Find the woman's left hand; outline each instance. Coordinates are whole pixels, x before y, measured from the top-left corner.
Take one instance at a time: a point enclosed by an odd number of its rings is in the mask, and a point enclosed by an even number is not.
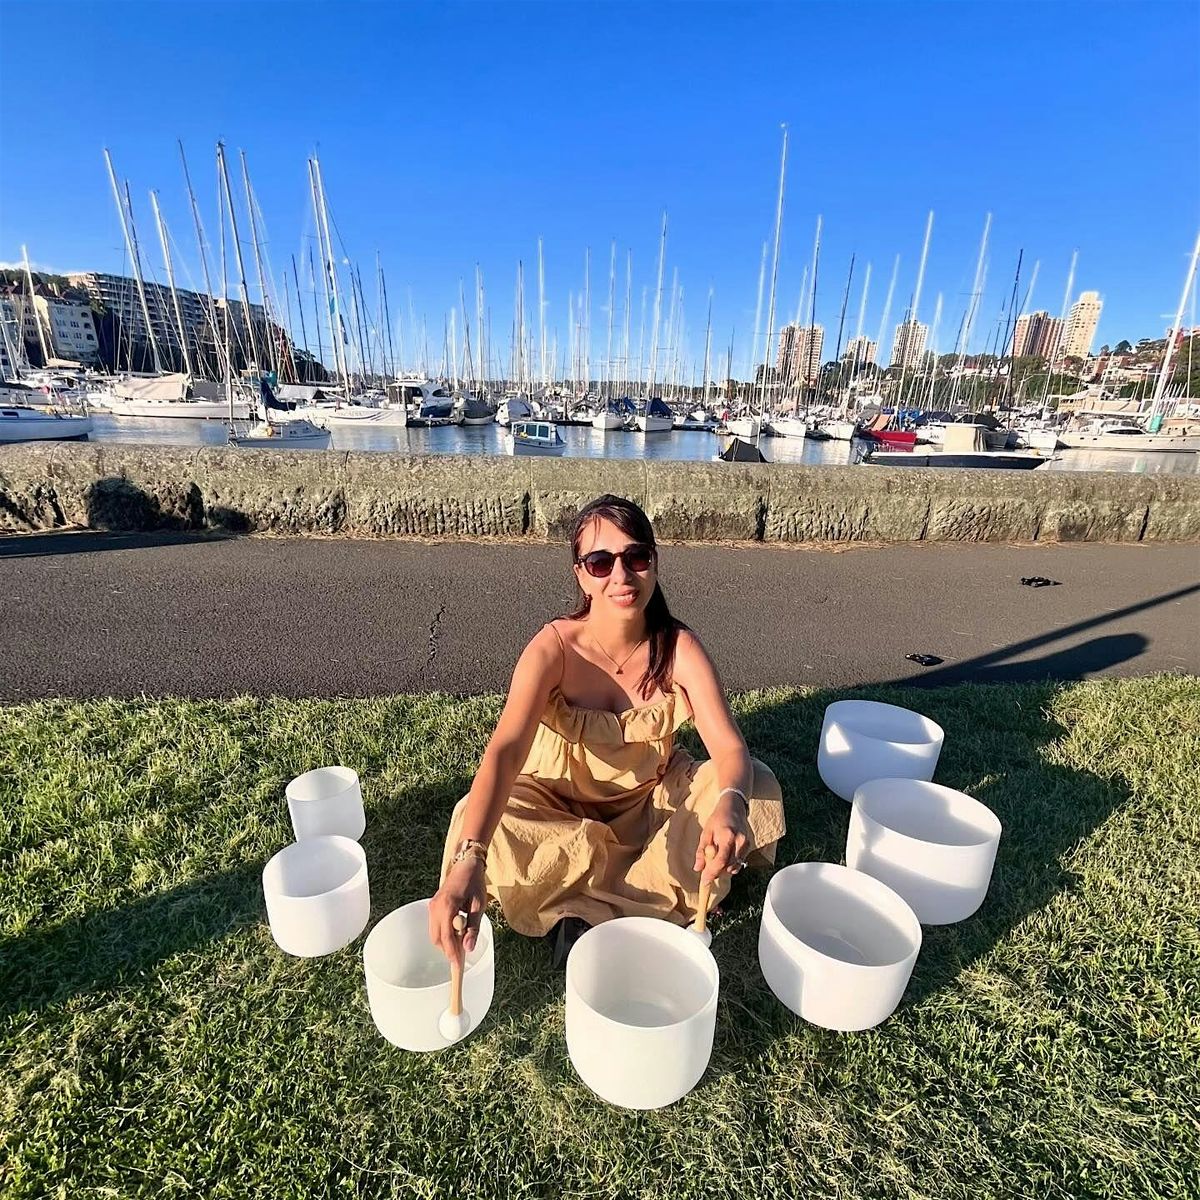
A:
[[[723,873],[735,874],[742,869],[750,838],[746,807],[736,795],[729,794],[722,796],[704,828],[698,845],[694,869],[701,874],[701,881],[713,881]],[[706,862],[705,849],[710,845],[715,849],[712,859]]]

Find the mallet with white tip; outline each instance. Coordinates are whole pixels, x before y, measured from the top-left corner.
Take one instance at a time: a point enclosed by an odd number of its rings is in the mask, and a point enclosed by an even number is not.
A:
[[[711,945],[712,936],[707,927],[707,917],[711,896],[712,880],[702,880],[700,887],[697,913],[691,931],[702,940],[706,947]],[[709,843],[704,852],[706,863],[710,863],[715,854],[715,847]]]
[[[463,1012],[462,999],[463,965],[462,958],[451,959],[450,999],[448,1009],[439,1017],[439,1033],[449,1042],[454,1042],[464,1037],[470,1028],[470,1017]],[[454,919],[453,924],[455,936],[461,938],[467,924],[466,914],[460,912]]]

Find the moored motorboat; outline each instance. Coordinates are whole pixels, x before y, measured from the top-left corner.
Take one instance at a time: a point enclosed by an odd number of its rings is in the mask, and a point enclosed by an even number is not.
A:
[[[565,450],[565,444],[555,425],[551,422],[518,421],[512,424],[507,441],[509,454],[516,456],[562,456]]]
[[[1141,426],[1127,420],[1099,421],[1081,430],[1058,434],[1061,445],[1068,449],[1087,449],[1148,452],[1200,452],[1200,435],[1151,433]]]

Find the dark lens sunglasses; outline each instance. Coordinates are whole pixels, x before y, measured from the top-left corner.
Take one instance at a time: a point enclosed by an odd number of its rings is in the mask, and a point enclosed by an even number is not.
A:
[[[647,572],[655,561],[655,548],[645,545],[632,545],[616,553],[605,550],[597,550],[576,559],[577,563],[583,566],[589,575],[599,578],[608,577],[612,572],[616,560],[621,559],[628,570],[639,574]]]

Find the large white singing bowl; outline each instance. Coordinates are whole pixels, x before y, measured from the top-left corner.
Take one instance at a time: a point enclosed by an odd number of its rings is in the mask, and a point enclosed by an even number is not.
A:
[[[806,1021],[829,1029],[847,1031],[868,1029],[886,1019],[900,1002],[922,942],[920,923],[902,897],[871,876],[831,863],[811,862],[792,865],[776,873],[769,884],[760,928],[759,961],[765,979],[777,998]]]
[[[948,924],[967,918],[980,907],[988,889],[1001,831],[1001,823],[990,809],[964,793],[931,782],[887,778],[868,781],[855,792],[846,848],[846,864],[884,882],[906,900],[922,924]]]
[[[374,927],[365,942],[363,956],[366,985],[371,1015],[382,1036],[404,1050],[424,1052],[443,1049],[462,1038],[446,1039],[439,1030],[440,1017],[448,1010],[450,998],[450,965],[443,952],[430,943],[428,929],[429,899],[422,899],[393,910]],[[489,1010],[493,998],[495,975],[493,930],[486,914],[482,916],[475,948],[465,957],[462,992],[464,1037],[478,1027]]]
[[[283,951],[301,957],[317,957],[342,948],[362,932],[369,917],[370,902],[366,857],[360,845],[352,839],[339,836],[309,838],[287,846],[270,859],[263,870],[263,884],[268,920],[273,938]]]
[[[832,702],[825,711],[818,754],[818,768],[821,778],[830,789],[846,801],[851,801],[858,787],[869,780],[884,777],[897,777],[930,780],[936,768],[944,737],[943,729],[932,720],[917,713],[897,706],[873,701],[847,700]]]
[[[318,836],[339,835],[356,839],[362,837],[366,822],[359,777],[353,769],[340,766],[331,766],[311,770],[291,780],[285,791],[296,840]]]
[[[691,1091],[705,1073],[713,1049],[719,982],[717,963],[702,941],[684,929],[658,919],[631,917],[608,921],[586,932],[574,945],[567,960],[565,1016],[567,1046],[572,1063],[585,1085],[607,1102],[630,1109],[656,1109],[672,1103]]]

